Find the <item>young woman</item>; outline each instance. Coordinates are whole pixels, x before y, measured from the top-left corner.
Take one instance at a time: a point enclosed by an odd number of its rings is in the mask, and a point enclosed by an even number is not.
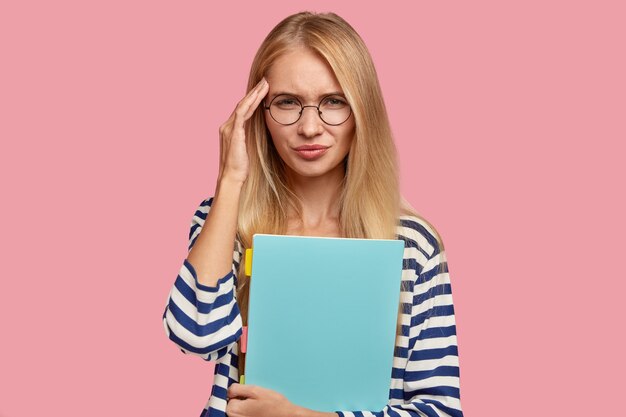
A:
[[[340,416],[363,415],[392,416],[461,416],[458,361],[454,313],[443,247],[434,229],[400,198],[393,140],[376,73],[367,48],[351,26],[335,14],[301,13],[287,17],[270,32],[258,51],[251,68],[247,95],[239,102],[229,119],[220,127],[221,155],[215,196],[202,202],[192,220],[188,255],[179,272],[163,317],[167,335],[185,352],[216,362],[214,387],[202,416],[258,417],[269,416],[335,416],[293,404],[281,394],[265,388],[239,384],[239,341],[247,316],[248,279],[241,268],[243,248],[251,247],[253,233],[365,238],[395,238],[405,240],[404,266],[389,403],[383,410],[354,410],[336,411]]]

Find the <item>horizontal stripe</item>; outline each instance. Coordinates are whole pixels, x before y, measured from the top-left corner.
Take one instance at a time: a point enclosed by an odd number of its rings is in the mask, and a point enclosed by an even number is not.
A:
[[[196,306],[199,313],[208,313],[213,310],[229,304],[233,301],[234,294],[232,290],[233,285],[231,280],[232,274],[229,273],[218,285],[213,292],[207,293],[201,290],[192,282],[191,285],[180,274],[175,283],[175,289],[187,300],[189,304]]]
[[[212,395],[213,395],[219,398],[227,398],[227,389],[222,386],[220,386],[218,382],[215,382],[212,391]]]
[[[412,293],[413,291],[414,285],[414,281],[410,279],[404,279],[404,275],[402,280],[401,283],[401,291],[404,292]],[[410,277],[410,273],[406,275]]]
[[[435,369],[439,366],[443,366],[458,367],[458,356],[455,354],[451,355],[447,355],[443,357],[439,357],[431,360],[426,359],[409,361],[406,366],[406,371],[410,372],[429,371]]]
[[[221,315],[217,317],[214,315],[201,315],[215,320],[206,323],[202,320],[198,319],[200,315],[189,315],[175,303],[173,297],[169,307],[170,316],[165,316],[170,327],[175,323],[183,327],[188,331],[196,338],[200,339],[218,332],[224,327],[229,325],[237,320],[241,321],[237,304],[233,303],[231,308],[227,315]]]
[[[436,395],[420,394],[419,397],[414,398],[412,404],[415,404],[416,402],[432,404],[432,403],[437,402],[444,403],[449,407],[457,410],[461,410],[461,404],[459,398],[444,396]]]
[[[433,327],[422,330],[418,336],[418,339],[421,340],[432,338],[442,338],[451,336],[456,334],[456,325],[444,327]]]
[[[432,387],[454,387],[458,386],[459,382],[459,378],[456,376],[433,376],[431,377],[407,382],[407,386],[414,391],[423,391],[432,389]],[[405,374],[405,379],[407,379],[409,374]]]
[[[239,330],[232,333],[228,332],[223,332],[223,334],[215,335],[209,335],[214,337],[206,340],[210,343],[198,343],[193,345],[188,342],[192,341],[191,338],[185,336],[181,337],[178,335],[185,331],[181,328],[176,330],[169,326],[169,339],[171,340],[188,353],[196,354],[208,360],[207,354],[208,355],[214,352],[220,351],[220,357],[223,357],[225,352],[223,348],[229,346],[237,341],[241,335],[241,327]]]
[[[407,271],[416,271],[417,275],[421,271],[422,267],[418,262],[416,259],[412,258],[408,259],[404,259],[403,262],[403,274]]]
[[[426,399],[422,401],[427,404],[431,404],[437,408],[437,409],[441,410],[451,417],[462,417],[463,414],[462,414],[461,410],[450,407],[445,404],[435,400]]]
[[[420,244],[427,252],[430,257],[437,254],[440,246],[434,234],[425,223],[420,220],[421,219],[404,217],[400,220],[401,227],[408,229],[412,231],[411,235],[420,237],[418,239]],[[421,239],[425,239],[426,243],[422,242]]]
[[[438,349],[450,347],[456,347],[457,343],[457,339],[455,335],[439,338],[429,338],[420,340],[419,347],[419,351],[425,351],[434,349]]]
[[[173,334],[177,337],[175,341],[185,342],[179,346],[192,352],[197,352],[204,355],[220,349],[236,340],[235,336],[242,334],[240,317],[233,322],[221,328],[217,332],[203,336],[198,336],[187,329],[176,321],[168,309],[165,322],[171,339]]]
[[[451,295],[451,285],[447,283],[433,285],[435,284],[431,282],[431,286],[426,292],[414,295],[413,298],[413,304],[418,305],[423,303],[429,299],[441,295]]]
[[[395,357],[404,358],[408,358],[408,348],[400,346],[396,346],[394,350],[394,355]]]
[[[415,270],[419,274],[424,266],[428,263],[429,257],[421,251],[416,248],[409,246],[405,246],[404,253],[404,259],[407,261],[413,261],[416,263],[411,269]],[[404,244],[406,245],[406,240]]]
[[[442,417],[442,415],[433,407],[427,404],[420,402],[414,402],[402,407],[406,410],[405,412],[412,417],[414,416],[417,411],[419,416],[438,417]]]
[[[397,234],[398,238],[404,241],[407,247],[415,248],[421,252],[427,257],[431,257],[435,250],[434,246],[430,243],[428,238],[418,233],[414,230],[409,227],[403,226],[397,227]]]
[[[455,366],[440,366],[431,370],[425,371],[414,371],[416,372],[404,371],[404,376],[407,380],[412,381],[422,380],[429,378],[433,376],[448,376],[459,377],[459,368]]]
[[[398,406],[394,407],[387,407],[385,410],[385,414],[386,416],[395,417],[412,417],[410,413],[407,411]]]
[[[429,317],[427,323],[424,323],[420,326],[414,326],[410,327],[410,341],[409,346],[413,346],[417,340],[421,340],[421,332],[426,329],[432,329],[444,328],[452,326],[455,326],[455,321],[454,316],[450,315],[445,315],[441,316],[435,316]]]
[[[454,309],[452,305],[444,305],[442,306],[435,306],[431,308],[424,312],[417,315],[411,319],[411,326],[416,326],[421,324],[427,319],[432,317],[441,316],[448,316],[452,317],[454,314]]]
[[[433,359],[440,358],[444,356],[450,356],[448,355],[458,356],[458,350],[457,346],[448,346],[448,347],[436,349],[413,350],[409,359],[411,361],[428,360]]]
[[[203,417],[226,417],[225,410],[225,406],[226,400],[222,401],[224,404],[222,407],[220,404],[219,408],[217,407],[209,407],[209,408],[206,413]],[[224,411],[222,409],[223,407]]]
[[[434,279],[440,277],[438,276],[443,275],[438,283],[442,281],[447,283],[447,274],[448,272],[447,267],[447,263],[438,264],[431,269],[426,270],[426,266],[423,271],[419,276],[415,284],[421,284],[426,283]]]
[[[413,391],[408,391],[405,393],[409,396],[406,398],[413,398],[418,397],[421,395],[432,395],[444,397],[450,397],[459,398],[460,393],[458,388],[449,386],[435,386],[431,387]]]

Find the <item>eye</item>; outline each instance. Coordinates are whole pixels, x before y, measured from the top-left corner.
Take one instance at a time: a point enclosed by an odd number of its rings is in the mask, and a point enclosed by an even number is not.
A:
[[[348,104],[344,98],[339,96],[331,96],[324,98],[322,102],[322,107],[329,108],[337,109],[346,107]]]
[[[289,96],[279,96],[274,99],[272,104],[277,107],[281,109],[287,109],[285,110],[294,109],[298,109],[301,107],[299,101],[295,97]]]

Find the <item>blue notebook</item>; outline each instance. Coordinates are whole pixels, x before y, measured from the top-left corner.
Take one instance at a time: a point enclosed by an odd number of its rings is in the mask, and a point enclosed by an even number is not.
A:
[[[245,373],[245,383],[270,388],[286,396],[292,403],[318,411],[357,410],[381,411],[388,402],[395,342],[403,259],[404,243],[399,240],[352,239],[265,235],[254,235],[253,245],[248,322],[248,334]]]

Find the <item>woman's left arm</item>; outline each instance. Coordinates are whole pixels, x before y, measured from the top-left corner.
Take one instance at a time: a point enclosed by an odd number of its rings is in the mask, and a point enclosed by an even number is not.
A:
[[[381,411],[337,411],[340,417],[366,416],[387,417],[405,416],[409,417],[426,416],[441,416],[462,417],[459,382],[459,367],[456,328],[450,281],[445,254],[435,239],[428,239],[433,245],[432,252],[422,267],[414,286],[411,319],[409,334],[409,348],[407,365],[403,372],[403,390],[395,393],[387,406]]]

